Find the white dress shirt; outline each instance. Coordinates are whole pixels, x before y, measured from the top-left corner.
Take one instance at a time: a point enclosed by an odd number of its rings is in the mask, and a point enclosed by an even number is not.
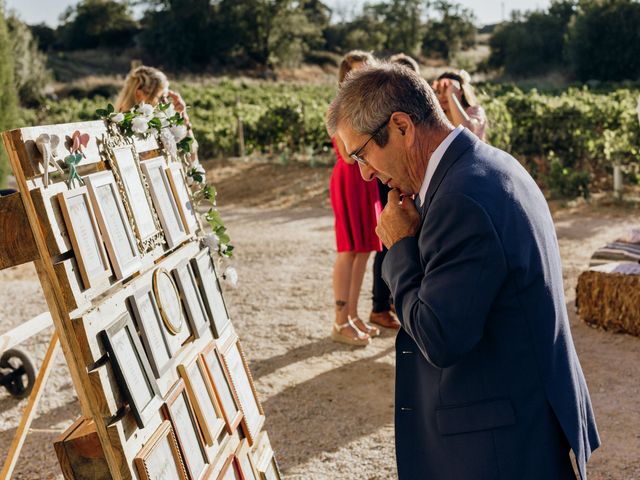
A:
[[[435,171],[446,151],[457,136],[463,131],[464,125],[460,125],[450,132],[450,133],[434,151],[429,160],[423,181],[418,195],[419,201],[418,207],[423,205],[428,188]]]

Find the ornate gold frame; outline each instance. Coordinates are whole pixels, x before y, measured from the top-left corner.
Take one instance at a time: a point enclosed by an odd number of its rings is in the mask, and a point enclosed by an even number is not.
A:
[[[109,124],[107,131],[98,143],[99,152],[104,161],[110,166],[121,194],[126,213],[133,228],[140,252],[143,254],[150,252],[157,246],[165,243],[164,234],[156,211],[150,196],[147,180],[140,166],[139,156],[135,147],[133,140],[120,133],[114,124]],[[143,186],[147,202],[151,211],[155,228],[155,233],[143,239],[138,225],[132,210],[118,163],[116,159],[115,150],[127,148],[131,149],[135,164]]]
[[[166,327],[172,335],[177,335],[182,330],[185,320],[181,315],[181,323],[177,326],[172,323],[168,316],[159,296],[158,280],[158,276],[162,274],[168,277],[174,290],[177,299],[180,301],[180,295],[173,279],[167,269],[163,268],[157,268],[153,273],[153,279],[152,281],[154,293],[163,322]]]

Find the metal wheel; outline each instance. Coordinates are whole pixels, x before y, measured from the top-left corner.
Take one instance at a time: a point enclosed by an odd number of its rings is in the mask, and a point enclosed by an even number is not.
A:
[[[15,349],[11,349],[4,352],[0,359],[0,385],[4,386],[9,392],[13,396],[17,398],[24,398],[28,396],[32,390],[35,379],[35,371],[34,366],[29,356],[21,350]]]

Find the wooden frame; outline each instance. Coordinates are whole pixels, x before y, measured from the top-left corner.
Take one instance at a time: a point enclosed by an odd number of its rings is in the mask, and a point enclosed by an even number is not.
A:
[[[281,480],[282,476],[277,462],[274,454],[272,453],[269,461],[264,471],[260,471],[260,480]]]
[[[180,379],[167,395],[163,409],[166,416],[171,422],[177,438],[189,478],[195,480],[206,478],[207,473],[213,467],[209,463],[207,452],[198,426],[198,422],[191,403],[184,381]]]
[[[139,339],[130,314],[126,312],[104,330],[100,332],[118,383],[127,401],[139,428],[143,428],[157,412],[161,402],[159,389],[156,383],[150,366]]]
[[[266,431],[262,431],[259,435],[256,443],[251,454],[251,459],[256,471],[258,472],[259,480],[280,480],[282,476],[273,451]]]
[[[225,423],[228,433],[233,433],[241,421],[243,415],[238,402],[234,394],[234,388],[226,372],[222,358],[213,341],[201,353],[208,374],[214,389]]]
[[[113,174],[109,171],[103,171],[85,177],[89,193],[102,235],[104,239],[114,272],[117,279],[125,278],[140,270],[142,264],[136,239],[132,230]]]
[[[99,231],[86,187],[80,187],[70,191],[60,192],[58,196],[60,207],[65,221],[66,227],[74,252],[84,286],[87,289],[107,280],[111,272],[102,238]]]
[[[236,340],[230,343],[221,354],[227,373],[231,381],[237,401],[243,413],[242,426],[248,440],[252,446],[265,420],[264,412],[256,392],[252,377],[239,341],[236,336]]]
[[[111,131],[103,136],[102,155],[109,163],[112,168],[114,176],[122,194],[124,206],[134,231],[141,252],[146,253],[165,242],[159,219],[153,207],[144,176],[140,168],[139,158],[133,142],[118,133]]]
[[[198,253],[195,257],[191,259],[191,262],[210,321],[211,329],[215,338],[219,338],[222,334],[231,324],[227,309],[222,294],[220,285],[210,253],[209,249],[205,248]]]
[[[182,166],[178,163],[171,163],[166,170],[171,186],[172,191],[176,200],[182,220],[188,231],[192,234],[196,233],[200,227],[196,211],[184,175]]]
[[[239,464],[243,477],[247,480],[259,480],[259,473],[255,465],[251,456],[251,452],[248,440],[246,438],[241,440],[235,454],[238,460]]]
[[[164,268],[159,268],[154,271],[152,280],[153,290],[163,323],[167,330],[171,335],[169,339],[173,353],[177,352],[183,344],[187,342],[191,335],[187,323],[184,318],[182,304],[178,290],[169,272]]]
[[[203,358],[199,356],[186,365],[178,365],[178,370],[180,375],[184,381],[190,397],[205,441],[208,446],[214,445],[219,435],[225,427],[225,422],[216,395],[214,387],[211,383]]]
[[[149,287],[138,291],[128,299],[132,311],[141,336],[144,347],[152,369],[156,378],[160,378],[171,366],[171,360],[175,352],[169,339],[157,304],[155,295],[151,287]]]
[[[216,480],[245,480],[240,464],[237,457],[233,454],[231,454],[223,466]]]
[[[191,328],[192,333],[196,338],[200,338],[209,327],[209,318],[205,306],[201,297],[196,279],[189,261],[185,259],[172,271],[173,277],[178,288]]]
[[[160,220],[168,247],[171,249],[177,246],[188,238],[186,227],[181,218],[179,209],[171,188],[165,169],[165,161],[163,157],[158,157],[153,159],[144,161],[141,165],[148,181],[152,199]]]
[[[173,429],[169,420],[164,420],[160,426],[134,459],[138,474],[141,480],[154,480],[161,478],[164,480],[186,480],[188,479],[182,458]],[[165,460],[164,468],[159,468],[157,462]],[[168,469],[173,470],[173,475],[166,470]],[[173,458],[173,463],[168,460]]]

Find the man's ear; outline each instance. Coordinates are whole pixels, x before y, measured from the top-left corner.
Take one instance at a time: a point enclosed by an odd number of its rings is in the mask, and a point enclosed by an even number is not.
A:
[[[396,130],[398,134],[402,137],[402,141],[407,145],[411,145],[413,142],[415,131],[415,127],[412,120],[410,116],[404,112],[394,112],[391,118],[390,122],[391,128]]]

